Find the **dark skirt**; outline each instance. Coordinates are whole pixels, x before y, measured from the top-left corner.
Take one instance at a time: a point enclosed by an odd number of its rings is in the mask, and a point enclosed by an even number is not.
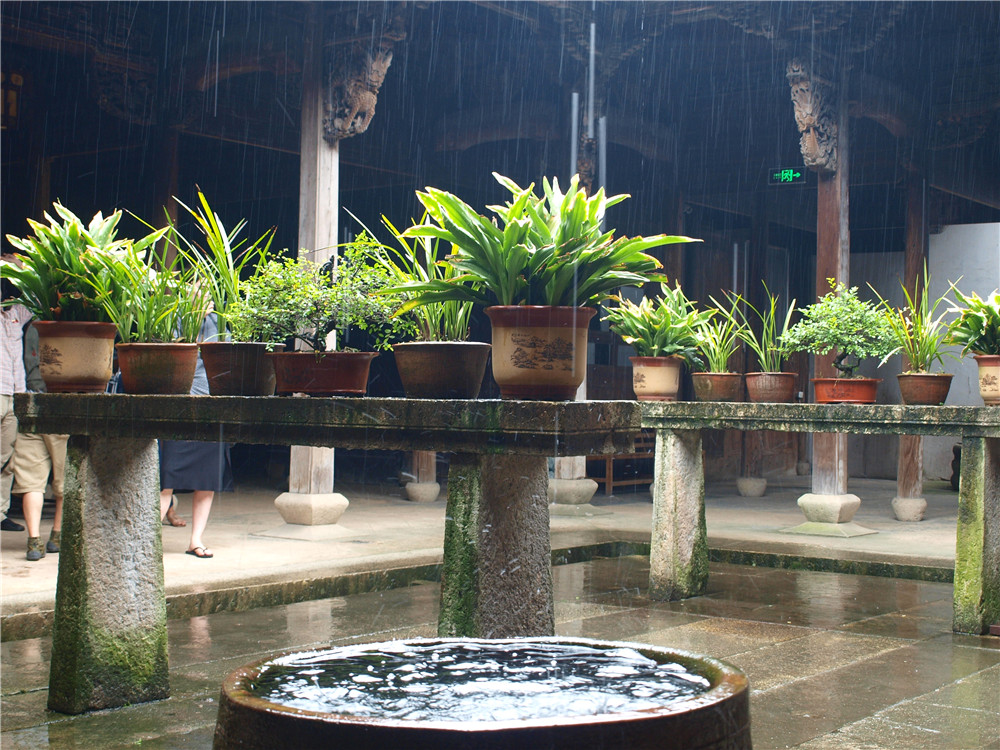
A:
[[[181,441],[159,440],[160,486],[178,491],[193,491],[197,490],[221,492],[234,490],[230,456],[230,444],[192,441]]]

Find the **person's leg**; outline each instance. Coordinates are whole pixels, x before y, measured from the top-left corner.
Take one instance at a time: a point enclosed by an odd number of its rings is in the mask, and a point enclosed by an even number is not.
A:
[[[50,476],[52,464],[49,448],[44,436],[32,434],[23,434],[18,437],[11,462],[14,475],[13,492],[21,495],[24,516],[28,531],[27,548],[27,560],[36,561],[45,556],[45,547],[40,538],[40,522],[44,499],[44,491]]]
[[[51,484],[55,502],[55,508],[53,526],[45,550],[50,553],[56,553],[60,552],[61,536],[61,526],[63,506],[64,480],[68,435],[44,435],[44,440],[50,456],[52,465]]]
[[[202,535],[206,527],[209,516],[214,495],[213,491],[198,490],[193,493],[192,502],[192,512],[191,535],[188,551],[202,548],[205,557],[213,554],[203,545]]]
[[[44,492],[32,491],[22,493],[22,505],[29,538],[40,537],[40,522],[44,499]]]
[[[171,498],[173,494],[173,488],[161,489],[160,500],[161,523],[165,517],[170,505]]]
[[[0,395],[0,468],[0,520],[3,524],[5,530],[15,530],[13,521],[8,522],[7,515],[10,506],[13,475],[12,455],[17,436],[18,423],[13,408],[13,397],[9,395]]]
[[[176,527],[185,527],[188,523],[175,514],[180,503],[175,496],[171,496],[171,500],[165,515],[166,522],[171,526]]]

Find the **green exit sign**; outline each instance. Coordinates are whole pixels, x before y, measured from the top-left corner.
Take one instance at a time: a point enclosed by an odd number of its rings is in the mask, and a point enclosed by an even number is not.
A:
[[[772,185],[782,185],[805,184],[807,181],[807,169],[804,167],[797,167],[775,168],[768,171],[768,182]]]

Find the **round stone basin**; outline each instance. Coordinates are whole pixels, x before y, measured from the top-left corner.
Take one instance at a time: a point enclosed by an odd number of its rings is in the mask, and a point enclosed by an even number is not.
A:
[[[451,639],[415,639],[284,654],[236,670],[224,680],[213,747],[217,748],[341,747],[346,748],[455,750],[514,748],[518,750],[616,748],[750,749],[748,680],[742,672],[717,660],[685,652],[631,643],[605,642],[579,638],[533,638],[501,640]]]

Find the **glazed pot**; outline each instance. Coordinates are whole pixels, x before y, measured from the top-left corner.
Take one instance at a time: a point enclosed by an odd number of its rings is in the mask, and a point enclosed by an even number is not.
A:
[[[210,395],[265,396],[273,395],[275,390],[275,377],[274,366],[271,360],[267,358],[267,344],[252,342],[202,342],[200,347],[209,387]]]
[[[979,383],[980,393],[985,405],[1000,405],[1000,355],[974,355],[978,368]]]
[[[948,394],[953,375],[945,373],[904,373],[897,376],[902,402],[908,405],[936,405],[943,404]]]
[[[491,348],[489,344],[477,342],[453,341],[423,341],[398,344],[393,347],[394,356],[405,394],[408,398],[461,399],[475,399],[479,394]]]
[[[196,369],[199,345],[194,343],[118,343],[116,347],[121,378],[121,385],[125,393],[134,394],[176,395],[190,393]]]
[[[868,378],[815,378],[810,380],[814,386],[816,403],[841,403],[870,404],[875,403],[877,388],[880,379]]]
[[[275,392],[284,394],[299,393],[321,396],[339,395],[362,396],[366,394],[368,378],[371,362],[378,355],[374,352],[276,352],[265,355],[274,365],[276,380]]]
[[[586,376],[588,330],[589,322],[596,312],[594,308],[550,306],[492,306],[485,311],[492,324],[492,361],[493,375],[504,399],[550,400],[572,400]]]
[[[676,401],[680,385],[680,375],[684,360],[680,357],[674,356],[664,357],[629,357],[633,367],[633,387],[637,400],[644,401]]]
[[[693,390],[697,401],[710,401],[733,402],[742,401],[743,376],[738,373],[706,373],[692,373]]]
[[[39,335],[39,359],[40,373],[49,392],[104,392],[111,377],[116,327],[113,323],[91,322],[36,321],[32,323]]]
[[[775,372],[752,372],[745,375],[748,399],[752,402],[783,403],[794,401],[797,375],[793,373]]]

